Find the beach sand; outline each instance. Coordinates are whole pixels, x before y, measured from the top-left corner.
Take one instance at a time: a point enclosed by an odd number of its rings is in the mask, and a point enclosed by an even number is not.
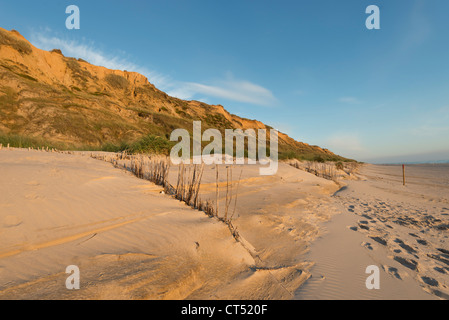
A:
[[[281,162],[275,176],[260,176],[258,165],[234,165],[232,171],[232,192],[239,195],[231,201],[228,213],[240,236],[236,241],[226,224],[163,193],[163,189],[107,162],[90,158],[89,153],[66,154],[16,149],[2,149],[0,156],[0,299],[378,299],[424,299],[447,298],[448,290],[447,240],[448,206],[447,177],[424,168],[410,177],[405,188],[397,174],[398,167],[364,166],[359,178],[334,183]],[[215,199],[216,166],[205,166],[200,192],[201,199]],[[381,290],[368,290],[365,286],[365,267],[377,264],[381,270]],[[66,290],[66,270],[70,264],[80,268],[81,290]],[[225,164],[218,167],[220,188],[219,217],[225,214],[227,170]],[[169,183],[176,184],[178,167],[171,167]],[[430,178],[433,173],[441,180]]]
[[[438,165],[414,165],[406,166],[406,186],[403,185],[402,166],[390,165],[365,165],[360,172],[360,180],[346,181],[347,185],[332,197],[339,204],[342,213],[325,226],[327,233],[312,246],[309,258],[315,261],[316,265],[312,279],[295,293],[297,299],[449,299],[449,247],[448,242],[449,230],[449,166],[442,164]],[[364,272],[367,265],[377,265],[381,271],[380,290],[367,290],[364,281],[368,275]],[[359,279],[355,282],[354,275]]]

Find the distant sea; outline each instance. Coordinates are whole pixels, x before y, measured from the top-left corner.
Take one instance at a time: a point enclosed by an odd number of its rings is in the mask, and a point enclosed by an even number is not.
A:
[[[393,162],[379,163],[377,164],[384,165],[400,165],[405,164],[405,165],[424,164],[449,164],[449,160],[439,160],[437,161],[426,161],[408,162]]]

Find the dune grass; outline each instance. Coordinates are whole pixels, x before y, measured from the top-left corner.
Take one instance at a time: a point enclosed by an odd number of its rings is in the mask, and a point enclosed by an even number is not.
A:
[[[215,166],[216,174],[216,187],[215,204],[213,200],[204,200],[199,196],[205,164],[200,164],[186,165],[182,163],[177,166],[178,173],[177,178],[176,185],[171,185],[168,181],[168,174],[171,168],[169,157],[153,154],[144,155],[140,154],[131,155],[126,152],[114,153],[110,154],[92,153],[91,157],[95,159],[112,163],[116,167],[123,168],[131,172],[138,178],[148,180],[164,188],[164,193],[172,196],[176,199],[185,203],[193,208],[203,212],[207,215],[217,219],[227,225],[232,235],[236,241],[240,241],[240,236],[237,229],[233,224],[233,220],[237,206],[238,190],[243,170],[241,172],[237,182],[233,181],[232,175],[233,171],[233,165],[226,166],[226,184],[225,191],[226,195],[224,208],[220,212],[218,204],[219,194],[218,166]]]
[[[32,49],[30,45],[26,42],[9,35],[8,33],[2,30],[0,30],[0,44],[3,45],[9,46],[21,53],[28,54],[32,53]]]
[[[67,145],[63,143],[57,143],[44,140],[45,139],[29,137],[21,135],[13,134],[0,134],[0,143],[4,146],[9,145],[14,148],[45,148],[54,149],[65,150],[69,149]]]

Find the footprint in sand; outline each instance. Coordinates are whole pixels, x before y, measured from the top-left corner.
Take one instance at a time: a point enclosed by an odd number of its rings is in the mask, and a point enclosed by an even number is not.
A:
[[[361,245],[366,248],[370,250],[373,250],[373,248],[370,243],[364,242],[362,242]]]
[[[449,269],[446,268],[436,267],[433,269],[438,272],[443,274],[447,274],[449,273]]]
[[[424,276],[422,277],[421,278],[422,282],[423,282],[428,285],[431,286],[435,287],[439,287],[439,283],[436,279],[425,276]]]
[[[358,223],[359,227],[363,229],[368,230],[370,229],[368,225],[369,224],[368,221],[362,220],[358,221]]]
[[[394,241],[394,242],[398,243],[400,247],[407,251],[407,252],[411,254],[412,253],[416,253],[417,251],[413,248],[406,244],[400,239],[396,238]]]
[[[360,229],[369,230],[371,229],[366,225],[362,224],[360,224],[359,222],[359,225]]]
[[[426,246],[428,245],[428,242],[425,240],[419,239],[415,240],[420,244]]]
[[[383,238],[379,236],[370,236],[370,238],[384,246],[388,245],[387,244],[387,241]]]
[[[387,273],[391,276],[397,279],[402,280],[402,277],[401,277],[397,268],[386,266],[383,265],[382,267],[386,273]]]
[[[404,257],[395,256],[394,259],[395,260],[404,266],[414,271],[417,271],[418,269],[418,262],[415,261],[415,260],[403,258]]]
[[[446,255],[449,255],[449,250],[448,250],[441,248],[437,248],[437,250]]]

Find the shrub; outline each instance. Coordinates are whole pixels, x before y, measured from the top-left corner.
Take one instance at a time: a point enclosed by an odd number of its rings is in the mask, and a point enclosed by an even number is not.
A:
[[[204,120],[207,124],[213,127],[224,128],[230,129],[233,128],[232,124],[224,115],[220,114],[207,114],[206,118]]]
[[[100,92],[99,91],[91,93],[92,95],[97,96],[111,96],[106,92]]]
[[[133,143],[129,146],[128,151],[132,153],[151,153],[164,154],[168,155],[172,146],[172,143],[166,139],[161,137],[150,134]]]
[[[38,80],[37,79],[26,74],[18,73],[16,74],[23,78],[36,82],[38,82]]]
[[[129,149],[130,147],[128,143],[124,142],[123,142],[118,145],[112,143],[108,143],[104,144],[101,148],[101,151],[110,152],[122,152]]]
[[[342,162],[337,162],[335,165],[337,170],[343,170],[344,168],[344,166]]]
[[[285,152],[279,152],[279,159],[282,160],[286,160],[295,159],[299,158],[295,151],[287,151]]]
[[[119,89],[126,89],[129,85],[129,81],[125,78],[119,75],[113,74],[108,74],[105,78],[105,79],[108,83],[110,85],[114,88]]]
[[[10,34],[6,31],[0,30],[0,45],[4,45],[12,47],[20,53],[29,54],[33,51],[30,45],[25,41],[16,38],[9,35]]]
[[[62,51],[59,49],[55,49],[51,50],[51,53],[56,53],[62,55],[63,55]]]
[[[325,162],[325,160],[322,156],[318,155],[314,157],[313,160],[314,162],[323,163]]]
[[[87,78],[91,78],[92,76],[89,71],[86,70],[82,68],[77,60],[73,58],[68,58],[66,62],[68,68],[72,71],[73,77],[83,82],[87,81],[86,77]]]

